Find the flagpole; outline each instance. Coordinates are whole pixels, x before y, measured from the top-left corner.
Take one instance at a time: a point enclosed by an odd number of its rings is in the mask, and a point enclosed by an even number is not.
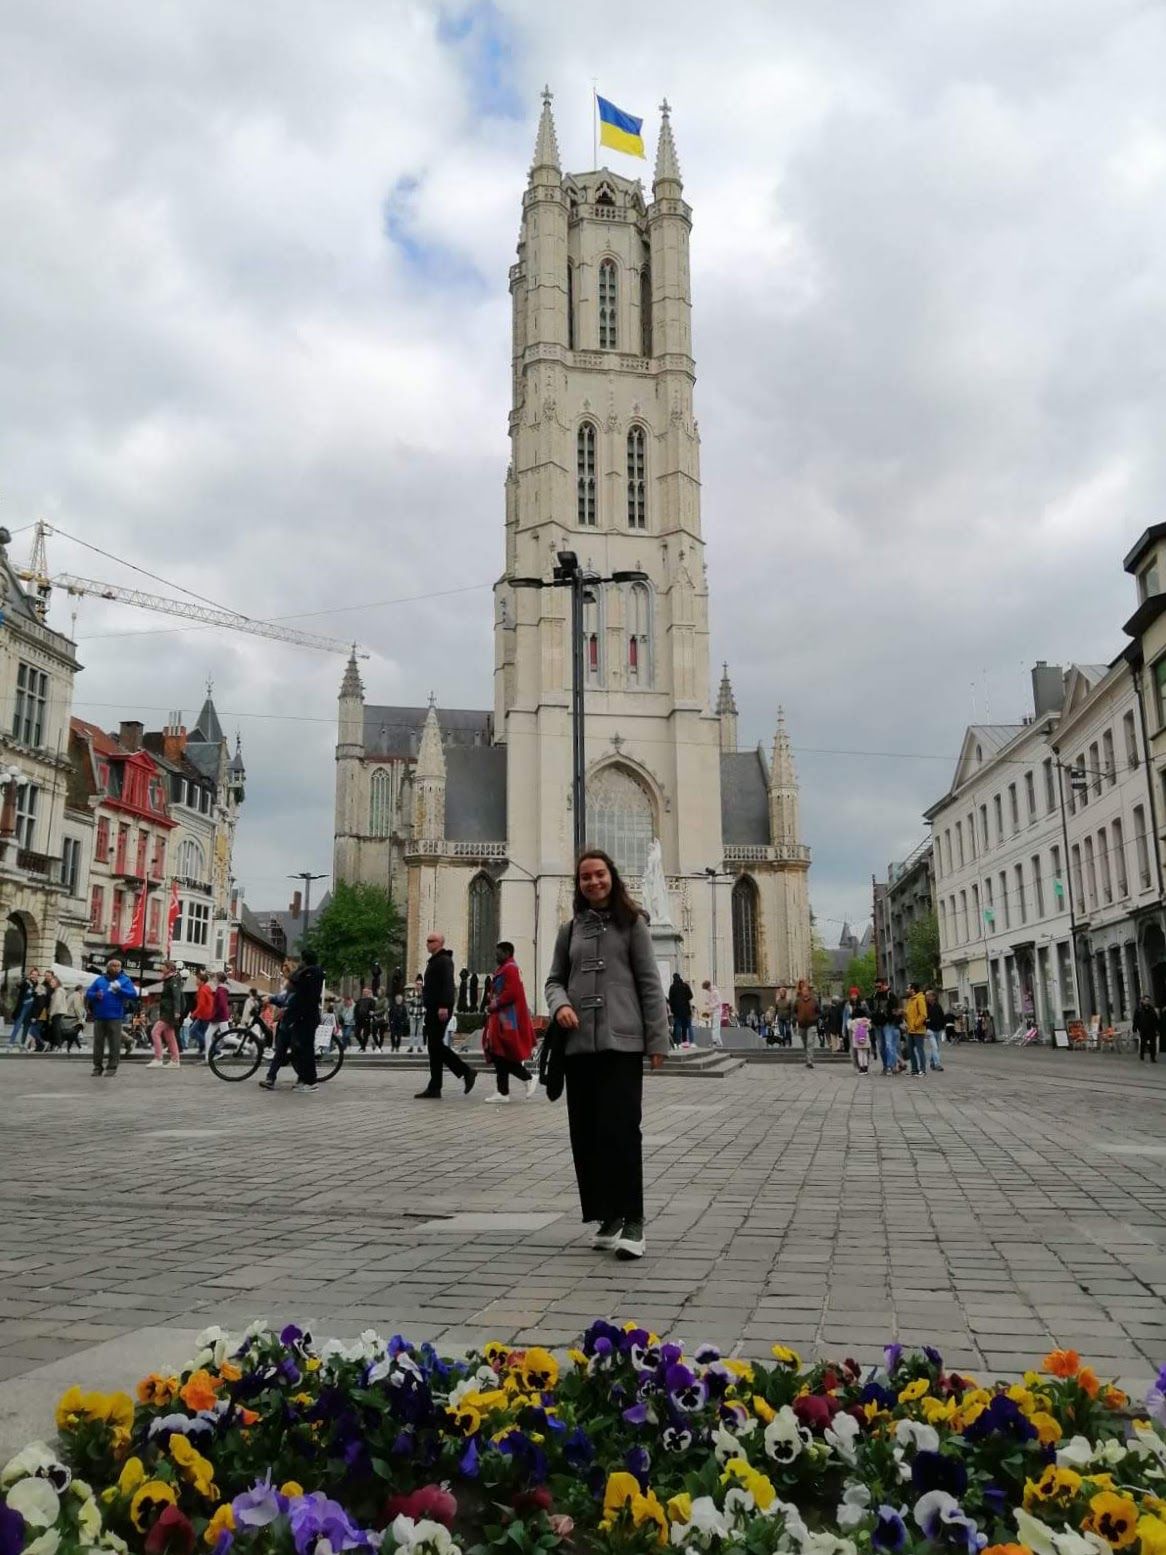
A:
[[[597,78],[593,78],[593,169],[598,169],[598,126],[597,103]]]

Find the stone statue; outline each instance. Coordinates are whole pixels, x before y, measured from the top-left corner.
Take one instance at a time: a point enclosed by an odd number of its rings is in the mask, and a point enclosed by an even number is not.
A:
[[[671,921],[668,889],[663,867],[661,843],[654,837],[649,850],[645,869],[641,883],[641,903],[654,926],[671,926]]]

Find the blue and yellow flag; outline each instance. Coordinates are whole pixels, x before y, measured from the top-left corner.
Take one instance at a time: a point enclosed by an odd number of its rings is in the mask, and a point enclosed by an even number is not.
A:
[[[646,157],[641,133],[643,120],[623,112],[609,101],[597,94],[596,99],[600,124],[600,144],[633,156]]]

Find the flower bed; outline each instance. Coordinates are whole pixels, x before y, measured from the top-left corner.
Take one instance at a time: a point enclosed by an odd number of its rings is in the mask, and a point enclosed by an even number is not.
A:
[[[57,1408],[58,1447],[31,1444],[0,1471],[0,1555],[71,1555],[85,1550],[148,1555],[336,1555],[345,1550],[428,1555],[548,1555],[557,1549],[644,1552],[665,1544],[690,1553],[825,1555],[939,1550],[988,1555],[1166,1555],[1166,1381],[1166,1367],[1146,1400],[1146,1418],[1130,1420],[1126,1397],[1062,1350],[1019,1383],[985,1383],[945,1370],[939,1353],[887,1347],[885,1365],[867,1374],[853,1361],[804,1367],[794,1352],[775,1345],[771,1365],[722,1358],[708,1346],[691,1356],[639,1328],[597,1322],[562,1367],[546,1349],[492,1346],[458,1359],[369,1331],[355,1345],[319,1344],[294,1325],[277,1334],[257,1323],[237,1342],[210,1328],[186,1370],[144,1378],[136,1398],[68,1390]]]

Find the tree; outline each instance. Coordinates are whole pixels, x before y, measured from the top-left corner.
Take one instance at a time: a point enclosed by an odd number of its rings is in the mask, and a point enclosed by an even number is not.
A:
[[[938,920],[935,912],[931,911],[915,919],[908,928],[906,939],[906,958],[908,978],[922,987],[930,986],[938,987],[940,975],[940,946]]]
[[[819,994],[827,992],[834,978],[832,953],[824,947],[819,937],[816,926],[811,924],[811,978],[813,986]]]
[[[843,975],[844,992],[857,985],[863,999],[872,998],[877,969],[875,951],[873,946],[862,955],[852,957]]]
[[[317,956],[329,980],[336,981],[344,977],[367,978],[374,961],[389,967],[399,960],[403,947],[403,921],[387,891],[374,885],[337,882],[329,900],[312,925],[309,937],[310,948]]]

